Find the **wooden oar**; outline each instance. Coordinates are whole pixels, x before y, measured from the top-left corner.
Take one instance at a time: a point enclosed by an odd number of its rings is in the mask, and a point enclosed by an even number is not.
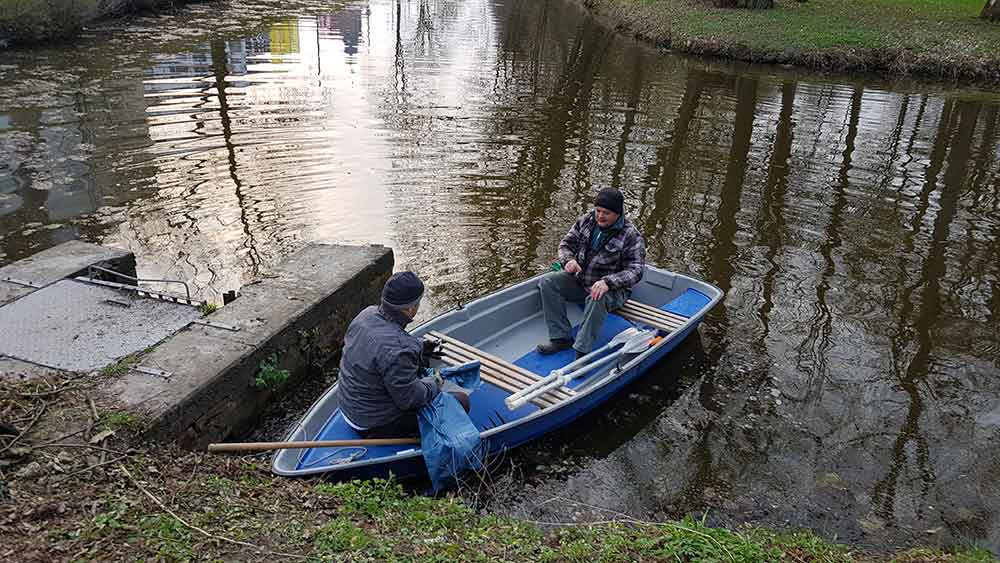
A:
[[[420,445],[420,440],[416,438],[392,438],[390,439],[357,439],[314,441],[272,442],[228,443],[217,443],[209,444],[208,451],[215,453],[225,452],[256,451],[279,449],[299,449],[329,447],[351,447],[403,445]]]

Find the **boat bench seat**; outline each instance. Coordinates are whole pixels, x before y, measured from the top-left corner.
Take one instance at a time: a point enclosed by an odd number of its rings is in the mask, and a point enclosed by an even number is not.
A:
[[[627,320],[644,324],[654,328],[660,329],[669,333],[675,331],[685,324],[688,319],[682,316],[662,310],[652,306],[630,299],[620,308],[612,312]]]
[[[539,375],[437,331],[432,331],[427,335],[442,342],[442,360],[450,365],[458,365],[477,360],[481,362],[480,375],[481,379],[512,394],[525,388],[542,378]],[[566,388],[558,388],[537,397],[531,402],[540,409],[551,407],[573,396],[576,392]]]

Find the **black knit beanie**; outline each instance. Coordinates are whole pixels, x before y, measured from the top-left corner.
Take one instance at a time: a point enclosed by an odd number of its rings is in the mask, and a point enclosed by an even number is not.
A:
[[[385,284],[382,291],[381,298],[383,302],[393,306],[400,307],[410,305],[418,301],[422,296],[424,292],[424,285],[417,275],[410,271],[403,271],[392,275]]]
[[[620,215],[623,213],[623,193],[613,188],[604,188],[598,192],[594,200],[594,205],[607,209]]]

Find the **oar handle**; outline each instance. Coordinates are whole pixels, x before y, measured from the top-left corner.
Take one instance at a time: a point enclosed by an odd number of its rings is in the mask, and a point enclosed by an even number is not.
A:
[[[621,357],[622,353],[621,351],[616,351],[577,369],[571,372],[563,374],[563,377],[568,381],[581,376],[609,362],[610,360]]]
[[[208,451],[214,453],[249,451],[259,451],[279,449],[301,449],[325,447],[356,447],[402,445],[416,445],[420,443],[419,439],[413,438],[393,438],[389,439],[356,439],[312,441],[274,442],[226,443],[213,443],[208,446]]]

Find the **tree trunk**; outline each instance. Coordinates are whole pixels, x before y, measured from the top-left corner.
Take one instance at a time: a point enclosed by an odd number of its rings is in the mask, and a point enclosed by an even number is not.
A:
[[[986,4],[981,12],[980,17],[993,21],[1000,21],[1000,1],[996,0],[987,0]]]

